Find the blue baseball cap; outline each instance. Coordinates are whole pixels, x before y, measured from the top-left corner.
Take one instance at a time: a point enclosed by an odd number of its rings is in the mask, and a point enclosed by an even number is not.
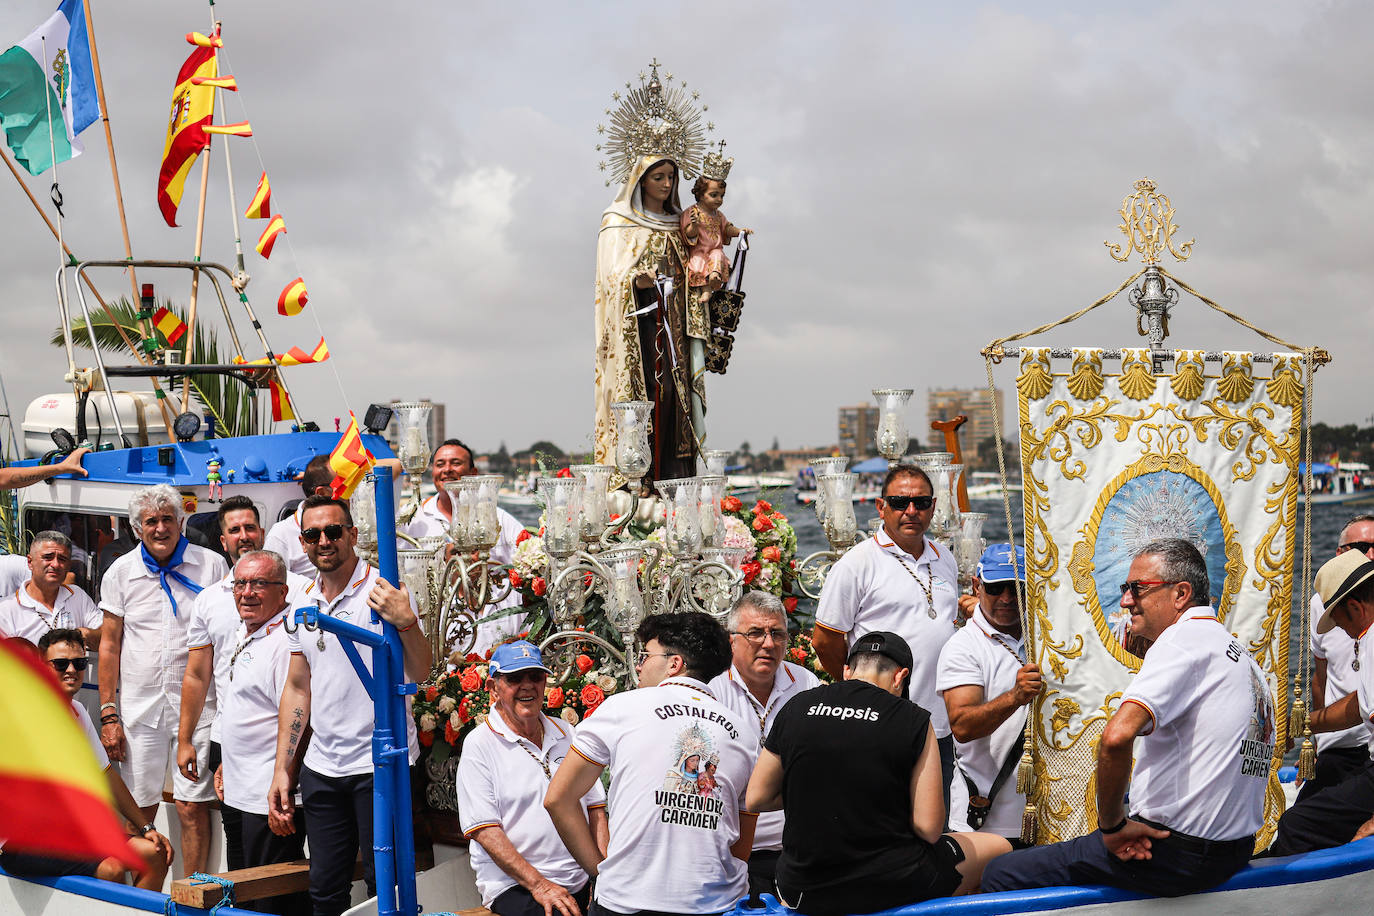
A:
[[[988,546],[980,559],[976,574],[981,582],[1000,582],[1018,579],[1024,582],[1026,572],[1023,547],[1019,546],[1015,547],[1015,567],[1012,561],[1012,546],[1007,543],[999,543]]]
[[[517,640],[500,646],[493,651],[489,664],[489,675],[506,675],[526,670],[535,669],[551,674],[551,670],[544,666],[539,648],[526,640]]]

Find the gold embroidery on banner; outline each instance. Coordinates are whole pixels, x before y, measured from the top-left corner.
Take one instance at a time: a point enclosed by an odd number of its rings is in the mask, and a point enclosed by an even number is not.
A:
[[[1203,369],[1203,351],[1179,351],[1176,356],[1174,374],[1170,381],[1171,389],[1180,400],[1191,401],[1199,397],[1205,386],[1205,379]]]
[[[1017,389],[1033,400],[1044,397],[1051,390],[1053,383],[1049,358],[1042,350],[1034,355],[1029,349],[1022,358],[1021,373],[1017,380]]]
[[[1295,408],[1301,403],[1304,389],[1303,383],[1299,380],[1300,362],[1296,359],[1280,357],[1274,361],[1272,377],[1266,384],[1266,391],[1272,401],[1286,408]]]
[[[1119,386],[1123,394],[1129,399],[1139,401],[1151,398],[1155,393],[1157,378],[1152,374],[1150,362],[1137,352],[1137,356],[1127,355],[1123,358],[1123,371],[1119,380]]]
[[[1225,358],[1223,375],[1217,382],[1218,395],[1223,399],[1233,403],[1239,403],[1248,399],[1254,388],[1254,379],[1250,376],[1251,362],[1248,354],[1238,355],[1228,354]]]
[[[1104,382],[1101,353],[1097,350],[1076,350],[1074,352],[1074,363],[1067,381],[1069,391],[1077,400],[1088,401],[1096,399],[1102,390]]]

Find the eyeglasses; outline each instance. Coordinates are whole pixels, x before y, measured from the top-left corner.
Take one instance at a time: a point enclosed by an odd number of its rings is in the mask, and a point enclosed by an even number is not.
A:
[[[498,675],[512,684],[533,683],[539,682],[547,678],[547,672],[539,669],[526,670],[509,674]]]
[[[58,658],[49,660],[49,664],[59,673],[65,673],[70,665],[76,672],[83,672],[87,669],[89,662],[88,658],[84,657],[76,658]]]
[[[1337,549],[1337,554],[1352,550],[1367,554],[1372,549],[1374,549],[1374,542],[1356,541],[1339,545]]]
[[[1171,581],[1155,580],[1135,580],[1120,584],[1120,588],[1123,598],[1128,591],[1134,600],[1139,600],[1143,590],[1154,590],[1155,587],[1178,584],[1178,580]]]
[[[990,596],[999,596],[1009,589],[1014,589],[1015,583],[1011,580],[1006,581],[990,582],[983,582],[981,585],[983,591]]]
[[[655,653],[644,650],[639,650],[634,657],[634,664],[636,668],[640,667],[651,657],[672,657],[680,653],[661,652]]]
[[[928,510],[934,505],[935,497],[928,495],[904,496],[895,495],[882,498],[887,507],[897,512],[904,512],[909,505],[920,511]]]
[[[762,645],[770,636],[776,646],[783,644],[788,640],[788,630],[779,628],[775,629],[764,629],[757,628],[747,631],[730,631],[731,635],[740,636],[753,645]]]
[[[284,586],[286,583],[282,581],[255,578],[253,579],[235,579],[232,583],[232,590],[235,592],[245,592],[249,591],[260,592],[264,591],[271,586]]]
[[[339,541],[343,536],[346,528],[340,524],[330,524],[323,527],[313,527],[302,530],[301,535],[302,539],[310,543],[315,543],[319,541],[322,534],[332,541]]]

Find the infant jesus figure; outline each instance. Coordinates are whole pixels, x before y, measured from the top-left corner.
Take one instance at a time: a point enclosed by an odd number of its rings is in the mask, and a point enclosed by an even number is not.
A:
[[[687,280],[690,294],[704,302],[712,292],[721,288],[729,274],[731,265],[724,251],[724,245],[742,234],[752,233],[750,229],[737,227],[728,221],[720,210],[726,191],[726,180],[698,177],[692,188],[692,193],[696,201],[681,217],[681,232],[690,252],[687,264]]]

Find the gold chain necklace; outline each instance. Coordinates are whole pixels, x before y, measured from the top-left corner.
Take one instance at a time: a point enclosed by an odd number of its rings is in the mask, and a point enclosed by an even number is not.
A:
[[[928,615],[931,620],[937,619],[937,614],[933,602],[933,569],[928,566],[928,581],[924,582],[917,576],[916,572],[909,567],[901,557],[894,554],[890,554],[919,585],[926,599],[928,608]]]

